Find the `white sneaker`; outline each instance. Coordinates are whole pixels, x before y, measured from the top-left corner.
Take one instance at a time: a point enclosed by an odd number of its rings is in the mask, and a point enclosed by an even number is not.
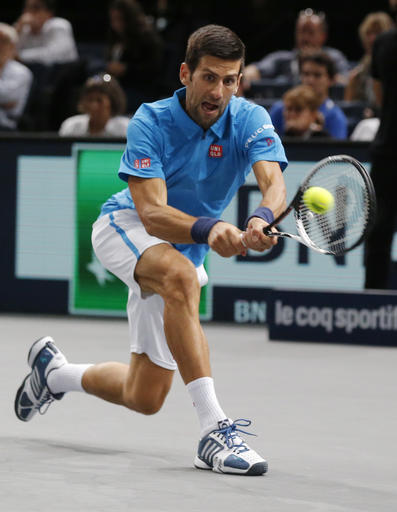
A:
[[[233,421],[229,419],[218,422],[218,429],[214,430],[201,439],[199,443],[197,455],[194,462],[194,466],[199,469],[211,469],[216,472],[254,476],[255,475],[261,475],[267,472],[268,468],[268,463],[246,444],[236,432],[241,432],[250,435],[254,435],[237,428],[240,427],[247,427],[251,424],[251,420],[240,419]]]
[[[21,420],[26,422],[32,419],[37,411],[41,414],[45,413],[50,405],[55,399],[60,400],[64,395],[64,393],[52,394],[47,385],[47,379],[48,375],[51,371],[64,365],[67,361],[65,357],[54,344],[54,341],[49,335],[36,341],[32,346],[28,355],[28,363],[32,370],[25,378],[17,392],[14,406],[17,417]],[[44,409],[42,409],[44,405],[48,406]]]

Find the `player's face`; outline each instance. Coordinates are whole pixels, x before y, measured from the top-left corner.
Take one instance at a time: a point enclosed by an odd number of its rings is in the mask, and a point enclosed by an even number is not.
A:
[[[181,82],[186,86],[186,111],[191,118],[205,130],[206,130],[220,118],[228,104],[232,95],[236,93],[241,79],[240,67],[242,62],[238,60],[233,61],[220,59],[212,56],[205,56],[200,59],[198,66],[192,75],[186,63],[181,64],[180,78]]]
[[[314,91],[320,98],[325,99],[328,95],[329,91],[329,87],[333,84],[328,74],[325,66],[319,65],[314,62],[307,61],[303,63],[301,71],[301,81],[303,85],[307,85],[311,87]]]

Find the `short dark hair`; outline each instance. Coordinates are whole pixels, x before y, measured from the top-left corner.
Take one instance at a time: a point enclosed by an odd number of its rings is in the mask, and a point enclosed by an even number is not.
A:
[[[212,24],[201,27],[191,34],[188,40],[185,58],[185,61],[188,66],[191,73],[195,71],[202,57],[208,55],[226,60],[241,60],[240,73],[244,67],[245,55],[245,45],[235,33],[227,27]]]
[[[330,79],[334,79],[337,72],[336,66],[332,58],[328,54],[323,51],[316,51],[312,52],[302,52],[299,57],[299,70],[302,71],[302,67],[305,62],[312,62],[318,65],[325,67],[328,75]]]
[[[106,95],[110,99],[112,116],[124,114],[126,109],[126,96],[117,79],[106,73],[95,75],[87,79],[81,92],[78,107],[80,111],[84,111],[84,100],[87,95],[92,92],[98,92]]]

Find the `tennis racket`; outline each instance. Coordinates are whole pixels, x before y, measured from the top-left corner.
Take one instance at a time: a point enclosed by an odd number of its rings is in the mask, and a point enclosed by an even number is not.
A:
[[[347,155],[336,155],[325,158],[315,165],[299,188],[292,201],[283,213],[278,216],[263,232],[268,236],[289,237],[320,253],[339,256],[353,249],[362,243],[371,227],[376,211],[376,202],[374,189],[370,176],[360,162]],[[307,189],[314,186],[326,188],[334,197],[334,206],[325,213],[319,214],[310,210],[303,201],[303,195]],[[298,235],[285,232],[271,232],[271,228],[276,226],[293,210]]]

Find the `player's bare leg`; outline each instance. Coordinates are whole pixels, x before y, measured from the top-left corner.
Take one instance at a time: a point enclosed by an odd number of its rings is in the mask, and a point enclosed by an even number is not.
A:
[[[209,357],[208,344],[200,324],[199,315],[200,288],[195,268],[191,262],[168,244],[161,244],[149,248],[142,256],[136,266],[135,277],[143,291],[158,293],[164,299],[164,329],[168,345],[183,379],[186,384],[195,379],[211,375]]]
[[[246,420],[233,421],[227,418],[217,399],[210,369],[208,345],[199,321],[199,302],[200,292],[196,271],[192,263],[168,244],[160,244],[147,249],[137,264],[135,276],[142,289],[160,294],[164,301],[164,329],[170,350],[178,366],[196,409],[201,427],[201,437],[195,462],[196,467],[220,472],[255,475],[262,474],[267,471],[267,463],[238,436],[239,427],[251,424]],[[113,362],[94,365],[71,365],[48,336],[35,343],[31,350],[28,361],[33,371],[25,379],[18,391],[15,403],[16,415],[24,421],[29,421],[42,406],[62,397],[66,391],[85,391],[106,400],[145,414],[153,414],[159,410],[170,388],[174,371],[157,366],[144,354],[132,354],[130,366]],[[39,396],[34,395],[38,389]]]
[[[82,386],[87,392],[110,402],[125,406],[135,411],[145,414],[154,414],[160,409],[171,387],[174,371],[163,368],[155,364],[144,354],[132,354],[130,365],[113,362],[103,363],[94,365],[87,369],[82,378]]]

